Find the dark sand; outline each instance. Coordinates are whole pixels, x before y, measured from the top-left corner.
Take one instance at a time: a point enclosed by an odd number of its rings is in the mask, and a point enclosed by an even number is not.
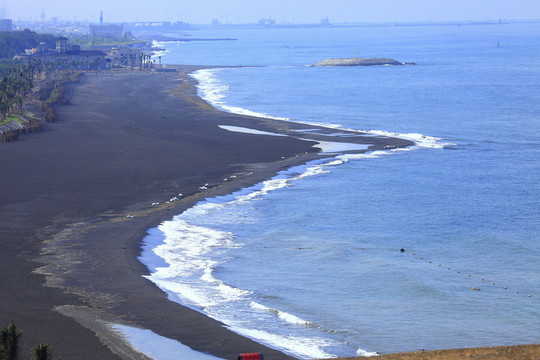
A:
[[[184,72],[194,68],[184,66],[179,73],[110,72],[85,76],[75,88],[70,104],[57,109],[59,121],[46,127],[43,133],[22,137],[15,143],[0,143],[1,194],[0,213],[0,281],[2,292],[0,303],[0,326],[5,326],[13,319],[18,328],[24,331],[23,358],[29,358],[29,350],[42,340],[51,345],[55,359],[96,359],[143,358],[140,353],[133,352],[109,326],[118,323],[148,329],[198,350],[233,360],[241,352],[263,352],[268,360],[289,358],[281,353],[233,333],[217,322],[168,300],[165,293],[141,276],[148,271],[137,259],[146,230],[179,213],[205,197],[228,193],[269,178],[281,169],[320,157],[310,142],[292,138],[235,133],[219,129],[217,125],[234,125],[303,136],[292,129],[306,129],[306,125],[240,116],[217,111],[196,96],[192,80]],[[381,137],[373,149],[388,145],[407,146],[407,141]],[[180,201],[169,204],[163,203],[180,193],[187,195]],[[355,141],[373,143],[374,137],[359,138]],[[238,176],[234,182],[223,182],[233,174]],[[209,190],[202,192],[198,187],[210,183]],[[334,141],[352,142],[351,137]],[[152,206],[155,201],[164,205]]]
[[[22,137],[15,143],[0,143],[0,247],[0,284],[2,292],[0,303],[0,326],[5,326],[13,319],[18,328],[25,331],[22,358],[29,358],[31,347],[43,340],[52,346],[54,359],[145,359],[143,355],[133,350],[109,325],[120,324],[148,329],[198,350],[228,359],[235,359],[241,352],[262,352],[267,360],[291,358],[285,355],[229,331],[218,322],[168,300],[165,293],[143,277],[148,271],[137,259],[141,242],[147,230],[183,211],[205,197],[228,193],[270,178],[279,170],[320,157],[312,147],[313,143],[292,138],[233,133],[220,129],[216,125],[233,125],[289,134],[312,139],[317,136],[293,131],[313,126],[233,115],[215,110],[196,96],[192,80],[183,73],[148,73],[127,72],[87,75],[75,89],[71,104],[58,109],[59,122],[48,126],[45,132]],[[383,137],[331,138],[317,135],[318,140],[376,143],[371,149],[411,145],[406,141]],[[407,358],[467,359],[463,353],[483,356],[493,350],[473,349],[446,352],[392,355]],[[522,351],[534,351],[538,356],[538,347],[500,348],[498,359],[531,358]],[[179,194],[185,194],[181,201],[165,204],[167,200]],[[210,183],[209,190],[200,191],[199,186]],[[224,182],[232,175],[238,175],[234,182]],[[182,71],[190,71],[194,67],[182,67]],[[163,205],[152,206],[155,201]]]

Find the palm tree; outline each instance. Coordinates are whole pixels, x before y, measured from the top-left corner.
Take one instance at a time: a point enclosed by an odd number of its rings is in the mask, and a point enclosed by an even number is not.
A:
[[[10,325],[0,331],[0,346],[3,350],[4,360],[18,360],[19,356],[20,346],[21,342],[22,332],[17,330],[12,320]]]
[[[43,341],[42,342],[34,347],[33,350],[32,360],[49,360],[51,357],[50,351],[50,347],[48,344],[44,344]]]

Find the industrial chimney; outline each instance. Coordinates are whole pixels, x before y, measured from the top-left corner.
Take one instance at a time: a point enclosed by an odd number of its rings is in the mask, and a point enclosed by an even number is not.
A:
[[[100,11],[100,26],[103,26],[103,11]]]

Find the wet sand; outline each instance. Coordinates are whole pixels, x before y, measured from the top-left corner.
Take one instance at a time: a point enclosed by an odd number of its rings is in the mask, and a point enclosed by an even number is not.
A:
[[[223,194],[266,180],[282,169],[320,157],[312,141],[299,140],[306,125],[230,114],[216,110],[196,96],[193,80],[186,74],[196,67],[179,67],[179,73],[109,72],[86,75],[74,89],[70,104],[57,109],[59,122],[47,125],[43,133],[20,137],[18,142],[0,144],[1,193],[0,212],[0,252],[2,297],[0,301],[0,325],[5,327],[12,319],[23,332],[23,358],[29,358],[31,348],[42,340],[51,345],[54,357],[85,359],[144,359],[109,328],[111,324],[123,324],[151,330],[160,335],[177,340],[193,349],[233,360],[241,352],[263,352],[266,359],[286,359],[290,357],[231,332],[220,323],[167,299],[167,295],[143,277],[148,271],[137,259],[141,242],[147,230],[190,207],[205,197]],[[309,138],[315,140],[376,143],[371,149],[411,145],[407,141],[383,137],[334,138],[310,133]],[[297,138],[236,133],[220,129],[218,125],[238,126],[292,135]],[[180,201],[165,203],[180,193],[184,195]],[[235,181],[223,181],[232,175],[236,175]],[[207,191],[198,188],[209,183]],[[320,133],[336,131],[321,129]]]

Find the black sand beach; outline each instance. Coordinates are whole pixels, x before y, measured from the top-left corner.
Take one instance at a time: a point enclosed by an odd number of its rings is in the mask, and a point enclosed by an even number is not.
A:
[[[4,327],[13,319],[18,328],[24,331],[23,357],[29,357],[30,349],[42,340],[51,345],[54,357],[85,359],[145,358],[139,353],[134,352],[109,326],[119,323],[151,330],[160,335],[177,340],[193,349],[234,360],[240,352],[263,352],[266,359],[286,359],[290,357],[231,332],[215,321],[168,300],[167,295],[142,276],[147,270],[137,259],[146,230],[175,215],[207,196],[226,194],[269,178],[281,169],[320,157],[312,142],[293,138],[234,133],[220,129],[217,125],[233,125],[274,132],[302,135],[292,130],[306,127],[295,123],[246,117],[217,111],[196,96],[193,80],[185,74],[195,67],[181,67],[179,73],[110,72],[86,75],[74,89],[71,104],[58,108],[59,121],[46,127],[43,133],[22,137],[15,143],[0,143],[1,193],[0,211],[1,281],[0,321]],[[411,145],[405,140],[380,137],[375,147]],[[164,203],[180,193],[184,194],[180,202]],[[235,181],[224,182],[232,175],[236,175]],[[374,137],[366,137],[366,142],[373,143]],[[198,189],[208,183],[208,191]]]
[[[142,276],[148,271],[137,259],[145,232],[186,209],[204,197],[226,194],[269,178],[281,169],[320,157],[310,142],[287,137],[264,136],[227,132],[216,125],[231,125],[302,136],[297,130],[307,126],[293,123],[240,116],[217,111],[196,97],[193,80],[185,74],[195,67],[181,67],[179,73],[147,73],[129,72],[88,74],[75,89],[70,105],[58,108],[59,122],[46,127],[46,132],[22,137],[15,143],[0,143],[0,245],[1,283],[0,326],[5,326],[13,319],[23,334],[22,358],[29,358],[31,348],[42,340],[52,346],[53,358],[74,359],[143,359],[147,357],[132,349],[109,325],[120,324],[148,329],[198,350],[228,359],[235,359],[240,352],[263,352],[266,359],[286,359],[290,357],[231,332],[215,321],[168,300],[165,294]],[[454,359],[471,358],[502,359],[538,359],[540,346],[528,346],[456,350],[386,355],[386,359]],[[411,145],[403,140],[380,137],[372,149]],[[180,193],[185,194],[181,201],[164,203]],[[375,139],[356,137],[354,141],[371,143]],[[237,176],[234,182],[225,182],[232,174]],[[208,183],[209,190],[201,191],[199,187]],[[322,136],[319,140],[343,141]]]

